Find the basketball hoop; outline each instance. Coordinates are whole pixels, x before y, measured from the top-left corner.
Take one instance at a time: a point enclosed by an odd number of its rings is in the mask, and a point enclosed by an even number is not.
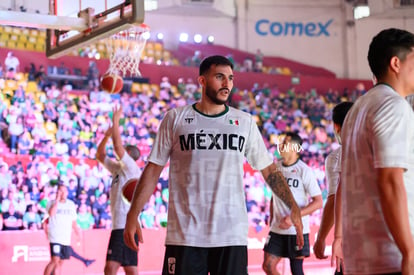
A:
[[[110,63],[109,70],[105,73],[112,75],[120,75],[124,77],[128,75],[133,76],[140,77],[139,65],[142,53],[145,47],[147,39],[149,38],[149,26],[145,24],[141,24],[120,32],[111,36],[105,40],[106,47],[108,52]]]

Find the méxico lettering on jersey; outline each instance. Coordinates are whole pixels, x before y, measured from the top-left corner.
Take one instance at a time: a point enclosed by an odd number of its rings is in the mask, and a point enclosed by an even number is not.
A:
[[[242,152],[245,144],[245,137],[237,134],[221,134],[205,133],[202,129],[199,133],[192,133],[185,135],[181,135],[179,136],[181,151],[199,150],[233,150],[237,151]]]

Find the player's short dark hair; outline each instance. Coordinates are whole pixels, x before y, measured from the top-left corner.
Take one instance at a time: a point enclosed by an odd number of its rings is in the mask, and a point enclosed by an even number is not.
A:
[[[232,70],[233,69],[233,65],[231,61],[225,57],[220,55],[215,55],[207,57],[201,62],[199,69],[199,74],[200,76],[203,75],[208,72],[212,65],[221,65],[230,66]]]
[[[397,56],[401,60],[405,60],[406,56],[411,52],[414,45],[414,34],[404,30],[392,28],[383,30],[376,35],[372,40],[369,47],[368,56],[368,60],[370,68],[372,72],[377,79],[380,79],[384,77],[387,71],[390,61],[392,57]]]
[[[353,106],[353,102],[341,102],[334,107],[332,111],[332,118],[333,122],[341,127],[342,127],[343,123],[348,112],[351,108]]]
[[[130,157],[135,161],[139,159],[141,154],[140,155],[140,150],[135,146],[131,145],[127,145],[126,148],[125,148]]]
[[[303,141],[302,139],[297,133],[293,132],[286,132],[285,135],[285,137],[289,137],[291,138],[291,142],[301,145],[302,145]]]

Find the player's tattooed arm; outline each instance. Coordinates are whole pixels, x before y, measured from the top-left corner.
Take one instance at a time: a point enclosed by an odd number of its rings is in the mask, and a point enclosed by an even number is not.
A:
[[[289,187],[283,175],[280,171],[276,169],[271,172],[266,179],[266,181],[271,189],[277,196],[279,198],[291,209],[296,203],[293,197]]]

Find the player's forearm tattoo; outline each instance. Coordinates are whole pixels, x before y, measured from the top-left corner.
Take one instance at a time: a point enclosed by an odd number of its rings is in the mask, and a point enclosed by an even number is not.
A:
[[[273,171],[268,177],[266,181],[274,193],[290,208],[295,204],[289,188],[284,177],[281,173],[280,171]]]

